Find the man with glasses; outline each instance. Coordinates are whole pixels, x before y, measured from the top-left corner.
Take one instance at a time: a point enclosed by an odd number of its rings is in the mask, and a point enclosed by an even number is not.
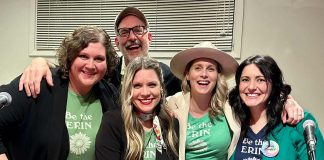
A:
[[[120,59],[120,62],[117,67],[115,74],[111,77],[111,81],[118,89],[124,73],[124,70],[128,63],[135,58],[141,56],[148,56],[149,46],[152,41],[152,34],[149,30],[149,24],[146,19],[144,15],[141,11],[134,7],[127,7],[120,12],[115,21],[115,34],[116,32],[115,44],[119,49],[123,55]],[[162,68],[164,81],[167,91],[167,95],[172,95],[181,90],[180,84],[180,80],[177,79],[171,72],[169,67],[165,64],[160,62],[160,67]]]
[[[115,44],[123,55],[119,59],[119,61],[114,73],[111,77],[106,78],[118,88],[120,87],[122,79],[124,74],[124,70],[129,62],[135,58],[141,56],[148,56],[149,46],[152,41],[152,34],[149,30],[149,24],[146,19],[144,15],[141,11],[134,7],[127,7],[123,10],[122,10],[116,18],[114,27],[116,35],[115,40]],[[24,86],[27,95],[31,95],[35,98],[39,92],[39,88],[42,77],[46,77],[48,84],[52,86],[53,85],[51,77],[51,73],[48,66],[47,61],[43,58],[34,59],[31,65],[25,69],[25,71],[21,77],[19,85],[19,90],[22,90]],[[164,83],[166,87],[167,92],[167,96],[175,94],[177,92],[181,91],[180,82],[171,72],[169,67],[165,63],[160,62],[160,66],[163,72]]]

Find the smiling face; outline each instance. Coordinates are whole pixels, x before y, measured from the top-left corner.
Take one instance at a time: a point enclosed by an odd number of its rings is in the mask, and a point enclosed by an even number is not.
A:
[[[217,63],[213,60],[206,58],[201,58],[193,61],[191,66],[187,74],[186,75],[186,79],[189,81],[192,95],[208,95],[212,96],[214,88],[215,88],[217,81],[218,72],[217,69]]]
[[[155,109],[155,108],[160,101],[161,99],[161,84],[159,80],[158,76],[154,70],[152,69],[139,69],[141,70],[137,71],[133,79],[132,84],[132,102],[135,107],[137,111],[144,113],[153,113]]]
[[[260,107],[265,108],[268,102],[268,99],[271,92],[272,86],[272,84],[268,81],[265,78],[258,67],[254,64],[250,64],[246,66],[245,66],[242,72],[240,79],[239,86],[240,96],[243,101],[246,105],[246,106],[254,108],[255,107]]]
[[[132,60],[137,57],[142,56],[147,56],[148,54],[149,46],[152,40],[152,35],[149,31],[143,35],[135,35],[132,30],[131,32],[130,30],[130,35],[127,37],[122,37],[117,35],[115,39],[115,43],[116,45],[122,53],[125,59],[125,63],[126,65]],[[144,22],[143,22],[138,18],[135,16],[125,16],[119,24],[118,29],[123,28],[132,28],[136,26],[145,26]]]
[[[106,52],[105,47],[101,44],[103,43],[96,42],[98,43],[89,43],[88,47],[87,47],[80,51],[76,58],[74,60],[71,65],[69,74],[70,82],[70,88],[75,92],[81,95],[85,95],[86,94],[90,91],[94,84],[95,84],[100,80],[102,79],[105,74],[107,69],[106,58]]]

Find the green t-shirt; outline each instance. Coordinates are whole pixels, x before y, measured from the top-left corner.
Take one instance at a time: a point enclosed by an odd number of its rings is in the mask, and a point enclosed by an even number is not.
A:
[[[214,123],[212,123],[209,117],[209,113],[200,118],[193,118],[189,112],[188,119],[187,127],[186,144],[186,160],[192,159],[209,160],[213,160],[218,159],[222,160],[227,159],[227,151],[229,146],[231,142],[231,136],[229,128],[226,119],[223,114],[214,119]]]
[[[99,128],[101,122],[102,114],[103,116],[100,100],[96,97],[94,93],[92,92],[85,96],[81,96],[76,94],[69,89],[68,94],[65,121],[68,131],[69,135],[70,149],[68,160],[95,160],[95,138]]]
[[[145,133],[144,150],[144,160],[155,160],[156,158],[156,136],[153,130],[153,129],[150,131]]]

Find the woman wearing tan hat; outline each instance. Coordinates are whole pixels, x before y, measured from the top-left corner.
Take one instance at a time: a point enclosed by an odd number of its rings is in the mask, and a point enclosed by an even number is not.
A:
[[[180,92],[168,99],[168,105],[172,110],[174,115],[178,118],[180,125],[179,148],[179,159],[197,159],[206,158],[227,159],[228,151],[228,147],[230,146],[232,137],[235,145],[239,136],[240,128],[234,121],[230,107],[225,106],[227,99],[227,88],[226,79],[235,73],[238,64],[234,58],[227,54],[215,48],[211,42],[203,42],[192,48],[180,52],[172,58],[170,65],[171,70],[175,76],[182,80],[182,88],[183,92]]]
[[[168,106],[173,112],[174,116],[178,118],[180,127],[179,132],[179,159],[227,159],[233,152],[240,135],[240,125],[233,118],[231,107],[226,103],[227,99],[228,91],[226,80],[235,74],[238,64],[234,58],[224,52],[220,51],[211,42],[203,42],[191,48],[180,52],[172,58],[170,65],[171,70],[175,76],[182,80],[182,91],[168,98]],[[300,111],[300,107],[296,107],[289,112]]]

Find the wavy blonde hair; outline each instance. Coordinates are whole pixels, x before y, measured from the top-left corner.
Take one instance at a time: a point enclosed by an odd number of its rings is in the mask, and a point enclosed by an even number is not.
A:
[[[122,117],[124,121],[127,140],[127,147],[125,155],[125,159],[129,160],[142,159],[144,152],[144,139],[145,137],[144,130],[140,122],[140,120],[136,115],[134,111],[134,107],[132,103],[132,82],[136,73],[140,70],[154,70],[158,77],[161,85],[161,99],[159,103],[155,108],[155,111],[160,121],[162,131],[166,137],[166,144],[171,148],[175,155],[177,155],[177,151],[176,146],[178,139],[174,131],[173,119],[167,110],[164,90],[163,77],[162,72],[158,61],[148,57],[138,57],[133,60],[127,65],[125,75],[123,80],[121,93],[122,113]]]
[[[226,78],[225,77],[221,72],[222,69],[220,64],[217,62],[216,61],[217,67],[217,72],[218,72],[217,76],[217,80],[215,88],[213,89],[213,93],[211,98],[209,106],[210,108],[209,112],[209,116],[212,122],[215,117],[220,114],[223,114],[223,108],[227,100],[228,96],[228,86],[226,82]],[[190,92],[191,89],[189,81],[185,78],[187,77],[185,76],[184,77],[182,80],[182,84],[181,86],[184,93]],[[191,67],[193,63],[196,59],[192,61],[186,66],[185,72],[184,70],[184,75],[186,75],[188,74]]]

